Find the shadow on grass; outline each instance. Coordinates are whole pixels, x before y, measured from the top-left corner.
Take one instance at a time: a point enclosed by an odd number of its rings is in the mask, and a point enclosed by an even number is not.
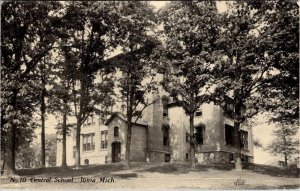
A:
[[[300,187],[299,183],[298,185],[286,185],[274,186],[258,185],[259,186],[244,187],[243,189],[252,190],[276,190],[291,189],[299,189]],[[242,188],[238,188],[240,189],[242,190]]]
[[[291,168],[277,167],[264,165],[254,164],[248,164],[244,166],[244,169],[252,171],[256,173],[269,175],[275,177],[282,177],[295,178],[299,178],[300,169],[298,168]]]
[[[206,172],[210,170],[226,171],[230,171],[234,169],[234,164],[197,165],[195,169],[191,169],[188,163],[177,164],[179,163],[161,163],[157,164],[145,163],[133,163],[131,166],[131,172],[125,173],[120,173],[116,171],[120,171],[125,170],[124,164],[116,164],[94,165],[83,166],[79,169],[73,169],[73,166],[66,169],[59,167],[38,168],[32,169],[25,169],[17,170],[17,174],[21,176],[36,176],[40,175],[47,176],[73,177],[78,176],[88,176],[109,175],[112,173],[121,178],[129,178],[138,177],[137,172],[148,172],[170,174],[181,174],[188,173],[191,171],[202,172]],[[265,165],[251,164],[245,164],[243,169],[251,171],[256,173],[269,175],[274,177],[278,177],[299,178],[299,168],[288,168],[269,166]],[[115,174],[112,172],[117,172]]]
[[[235,169],[234,164],[215,164],[213,165],[197,165],[196,168],[200,171],[208,171],[209,169],[213,170],[224,171],[230,171],[234,169],[234,167]]]
[[[113,175],[114,177],[118,177],[122,179],[134,178],[138,177],[138,174],[136,173],[128,173],[122,174],[114,173]]]
[[[117,171],[122,170],[124,169],[124,165],[119,164],[115,164],[113,165],[97,165],[81,166],[80,169],[76,169],[72,166],[67,168],[55,167],[40,168],[28,169],[23,169],[17,170],[17,174],[21,176],[32,176],[41,175],[46,176],[44,175],[53,176],[68,177],[90,175],[96,175],[100,173],[104,173]]]
[[[164,163],[166,164],[162,164],[138,170],[136,171],[139,172],[153,172],[171,174],[182,174],[187,173],[190,171],[195,171],[204,172],[212,169],[214,170],[225,171],[229,171],[233,169],[235,167],[231,165],[196,165],[195,169],[192,169],[188,163],[182,164],[178,164],[174,163],[172,164]]]
[[[175,174],[188,173],[189,171],[189,165],[187,164],[173,164],[163,163],[158,165],[147,167],[136,171],[139,172],[149,172],[166,173]]]

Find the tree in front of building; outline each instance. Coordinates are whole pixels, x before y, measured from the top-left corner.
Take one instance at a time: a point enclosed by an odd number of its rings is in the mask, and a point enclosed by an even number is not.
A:
[[[165,88],[175,100],[181,103],[186,113],[189,117],[190,125],[190,155],[191,167],[195,168],[195,147],[197,144],[194,133],[194,119],[195,113],[203,103],[208,101],[208,90],[213,80],[214,63],[218,58],[218,53],[216,45],[220,29],[218,26],[220,20],[215,3],[209,2],[173,2],[168,5],[166,9],[161,12],[164,29],[163,33],[165,37],[164,48],[162,52],[161,61],[165,67],[165,78],[163,85]]]
[[[122,2],[119,10],[122,14],[120,29],[123,31],[122,38],[120,42],[120,46],[122,49],[124,55],[122,61],[115,66],[122,72],[122,76],[117,79],[117,87],[120,91],[120,101],[124,103],[126,109],[125,113],[127,121],[127,130],[125,158],[125,166],[129,169],[130,161],[130,151],[132,128],[134,122],[135,124],[141,116],[143,110],[154,102],[154,100],[148,99],[147,95],[155,90],[156,62],[153,62],[153,49],[157,41],[155,39],[151,33],[154,34],[154,30],[156,23],[156,18],[153,7],[150,6],[149,2]]]
[[[70,85],[72,101],[74,108],[73,112],[76,118],[76,144],[75,165],[80,167],[80,146],[81,128],[83,124],[91,114],[97,110],[97,106],[104,104],[111,104],[109,97],[113,92],[113,82],[110,77],[104,74],[110,73],[109,66],[106,65],[104,61],[117,46],[117,37],[119,37],[119,17],[118,6],[119,2],[106,2],[68,2],[66,8],[66,13],[64,18],[67,36],[61,45],[64,46],[64,54],[68,56],[66,61],[71,63],[74,73],[71,85]],[[99,78],[99,72],[103,75]]]
[[[283,55],[288,55],[287,48],[277,44],[284,44],[285,40],[291,43],[290,39],[290,35],[285,35],[281,38],[275,40],[271,38],[284,31],[287,27],[276,27],[276,31],[274,28],[278,21],[282,22],[286,22],[293,28],[297,27],[298,23],[291,19],[285,20],[285,14],[276,14],[276,19],[268,19],[273,17],[276,12],[277,7],[280,2],[275,2],[265,3],[258,6],[249,2],[232,2],[227,4],[227,11],[222,14],[223,21],[221,23],[221,37],[218,45],[223,59],[220,63],[219,70],[215,75],[218,80],[213,96],[216,103],[223,107],[225,114],[229,115],[234,121],[234,128],[236,152],[235,157],[235,166],[237,170],[242,170],[241,159],[240,136],[240,125],[247,120],[266,108],[264,105],[265,101],[264,96],[270,86],[275,86],[280,84],[276,81],[270,82],[276,74],[281,73],[279,76],[284,75],[285,71],[276,69],[277,63],[288,68],[288,64],[283,56],[278,56],[279,52]],[[233,103],[233,108],[226,109],[226,96],[232,97]],[[272,107],[278,107],[279,104],[273,103],[271,100]],[[275,100],[275,95],[272,95],[272,100]],[[287,101],[290,98],[286,97]]]
[[[288,167],[288,161],[294,156],[298,156],[299,154],[299,141],[297,138],[297,132],[299,127],[297,125],[289,123],[277,123],[276,130],[273,131],[275,138],[266,148],[266,150],[270,152],[276,156],[282,156],[284,159],[284,166]]]

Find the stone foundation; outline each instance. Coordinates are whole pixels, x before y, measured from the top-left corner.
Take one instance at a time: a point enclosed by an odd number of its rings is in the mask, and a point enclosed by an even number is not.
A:
[[[165,155],[170,153],[155,151],[149,151],[148,155],[149,161],[150,162],[165,162]]]
[[[230,163],[230,158],[229,154],[231,153],[223,152],[203,152],[199,153],[196,153],[196,157],[195,155],[196,161],[200,164],[218,164],[216,163],[226,164]]]
[[[209,152],[200,152],[195,154],[196,162],[198,162],[200,164],[224,164],[233,163],[235,157],[233,153],[231,153],[223,151],[213,151]],[[253,162],[253,157],[251,156],[247,156],[249,157],[242,158],[243,161],[251,163]]]

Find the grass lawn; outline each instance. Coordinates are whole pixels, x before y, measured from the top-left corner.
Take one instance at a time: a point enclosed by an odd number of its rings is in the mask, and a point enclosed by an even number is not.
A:
[[[241,189],[296,189],[300,187],[299,178],[299,169],[287,169],[262,165],[250,164],[244,167],[244,170],[239,172],[234,170],[232,165],[222,166],[209,166],[199,165],[194,169],[190,169],[188,164],[165,164],[159,163],[155,164],[137,163],[133,163],[131,169],[126,170],[122,164],[96,165],[85,166],[76,170],[71,168],[67,169],[62,169],[55,167],[40,169],[30,169],[18,170],[18,176],[14,177],[18,182],[13,182],[9,177],[1,177],[1,183],[0,188],[12,189],[10,188],[43,189],[106,189],[111,188],[118,189],[122,189],[126,188],[131,189],[135,188],[139,189],[143,188],[154,189]],[[55,178],[62,180],[66,182],[57,182]],[[49,182],[40,182],[42,181],[51,181]]]

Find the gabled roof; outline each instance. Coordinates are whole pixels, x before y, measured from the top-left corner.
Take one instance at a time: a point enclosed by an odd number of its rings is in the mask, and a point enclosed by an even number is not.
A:
[[[125,122],[127,123],[127,121],[125,117],[117,113],[113,113],[115,114],[112,114],[110,118],[106,121],[104,125],[108,126],[112,121],[115,117],[119,117],[121,119]],[[140,119],[139,118],[135,124],[134,122],[131,124],[138,125],[148,127],[148,124],[144,121]],[[136,117],[134,117],[133,116],[132,121],[135,121],[136,119]]]

